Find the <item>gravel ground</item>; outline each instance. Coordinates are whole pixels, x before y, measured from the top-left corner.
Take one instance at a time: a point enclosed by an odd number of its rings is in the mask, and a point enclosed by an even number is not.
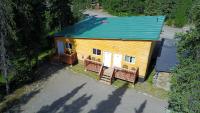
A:
[[[167,102],[138,92],[133,89],[121,88],[116,88],[112,86],[106,85],[88,77],[80,74],[74,73],[67,69],[61,69],[50,77],[45,83],[40,91],[34,92],[27,101],[27,102],[18,107],[20,112],[25,113],[165,113],[165,109],[168,105]]]
[[[104,17],[113,17],[113,15],[109,14],[108,13],[103,11],[104,10],[85,10],[87,11],[83,12],[83,14],[87,14],[91,16]]]

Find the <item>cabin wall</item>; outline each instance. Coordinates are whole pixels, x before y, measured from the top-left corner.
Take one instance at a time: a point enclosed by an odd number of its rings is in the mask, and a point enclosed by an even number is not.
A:
[[[103,52],[106,51],[111,52],[112,54],[112,60],[113,58],[113,54],[121,54],[122,56],[122,60],[121,65],[127,65],[130,70],[132,67],[139,68],[139,77],[144,78],[145,78],[146,73],[147,71],[147,67],[149,64],[151,56],[153,49],[153,45],[154,45],[152,41],[132,41],[114,40],[106,40],[88,39],[69,39],[60,37],[58,38],[59,37],[55,38],[55,41],[59,40],[65,42],[70,42],[73,44],[73,48],[76,50],[78,57],[79,60],[83,60],[89,56],[90,55],[91,57],[95,57],[95,59],[100,59],[101,62],[103,62]],[[124,60],[125,56],[125,55],[132,56],[136,58],[136,62],[133,64],[134,63],[129,63]],[[93,48],[100,49],[101,51],[101,55],[94,55],[93,52]],[[111,62],[111,66],[113,63],[113,59]]]

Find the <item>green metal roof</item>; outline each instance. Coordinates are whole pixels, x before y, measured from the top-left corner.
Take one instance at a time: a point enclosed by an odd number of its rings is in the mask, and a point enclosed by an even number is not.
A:
[[[165,17],[166,16],[140,16],[120,17],[106,17],[100,18],[92,16],[89,17],[83,20],[72,26],[68,27],[57,33],[55,33],[55,37],[77,38],[82,38],[101,39],[112,39],[131,40],[158,40],[160,36],[161,29],[162,29]]]

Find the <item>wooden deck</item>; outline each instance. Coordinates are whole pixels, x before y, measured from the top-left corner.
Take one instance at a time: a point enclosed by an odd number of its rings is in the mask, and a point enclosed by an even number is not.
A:
[[[75,52],[71,54],[66,54],[60,55],[61,60],[62,62],[67,64],[72,65],[76,63],[78,59],[77,58],[77,53]]]
[[[51,61],[52,62],[58,62],[67,64],[71,65],[75,64],[78,60],[77,57],[77,53],[75,52],[71,54],[65,54],[67,53],[60,55],[56,54],[52,56]]]
[[[102,64],[99,62],[88,59],[85,59],[84,64],[85,70],[90,71],[92,71],[98,73],[100,71]]]
[[[84,63],[85,69],[85,70],[90,71],[92,71],[98,73],[99,77],[100,82],[101,81],[104,80],[104,82],[110,82],[107,84],[112,84],[113,77],[114,78],[115,78],[127,81],[132,83],[135,84],[135,82],[138,76],[138,69],[128,70],[129,69],[120,68],[114,67],[116,68],[108,68],[104,67],[102,63],[89,59],[85,59]]]
[[[130,70],[122,68],[115,68],[115,73],[114,71],[115,75],[115,78],[121,79],[127,81],[134,83],[135,83],[136,79],[138,76],[137,72],[138,70],[139,69],[131,70]]]

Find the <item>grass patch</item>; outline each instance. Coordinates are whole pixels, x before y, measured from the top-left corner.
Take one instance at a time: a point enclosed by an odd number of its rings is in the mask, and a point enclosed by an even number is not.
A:
[[[153,96],[161,99],[166,100],[168,99],[168,91],[166,91],[163,89],[155,87],[151,84],[147,82],[143,82],[145,83],[136,83],[135,87],[134,88],[139,91],[142,92],[147,93]]]
[[[153,96],[163,100],[167,100],[168,98],[168,91],[166,91],[163,89],[155,87],[150,83],[147,81],[143,83],[136,83],[133,87],[133,84],[129,83],[128,88],[133,88],[137,90],[138,91],[149,94]],[[128,82],[122,80],[117,79],[113,82],[112,86],[113,85],[117,87],[119,87],[124,86],[122,85]]]
[[[47,50],[43,52],[38,55],[38,60],[42,60],[48,57],[54,53],[56,51],[53,49],[49,49],[51,50]]]
[[[153,70],[150,74],[146,82],[151,83],[149,84],[153,85],[153,77],[156,73],[155,69],[153,69]]]
[[[5,84],[5,80],[2,74],[0,72],[0,84]],[[9,74],[8,77],[9,82],[13,77],[13,75]]]
[[[69,67],[69,69],[75,72],[83,74],[88,76],[92,78],[97,80],[98,78],[98,77],[97,73],[89,71],[85,71],[83,64],[82,60],[81,62],[80,60],[79,63],[71,67]]]
[[[24,94],[25,96],[26,89],[24,86],[23,88],[17,89],[13,94],[6,96],[4,100],[0,103],[0,113],[1,113],[12,106],[16,104],[14,103],[17,103]]]
[[[146,93],[158,98],[165,100],[169,99],[168,98],[168,92],[162,89],[154,87],[152,84],[153,76],[155,73],[155,69],[150,75],[148,80],[146,82],[142,83],[136,83],[133,87],[133,84],[131,83],[129,83],[128,88],[133,88],[137,90],[138,91]],[[78,64],[68,68],[74,72],[80,73],[88,76],[92,78],[97,80],[98,78],[98,77],[97,73],[92,72],[88,71],[85,71],[84,68],[82,60],[81,62],[80,60]],[[128,82],[121,80],[117,79],[111,84],[116,87],[120,87],[124,85],[124,84]]]

